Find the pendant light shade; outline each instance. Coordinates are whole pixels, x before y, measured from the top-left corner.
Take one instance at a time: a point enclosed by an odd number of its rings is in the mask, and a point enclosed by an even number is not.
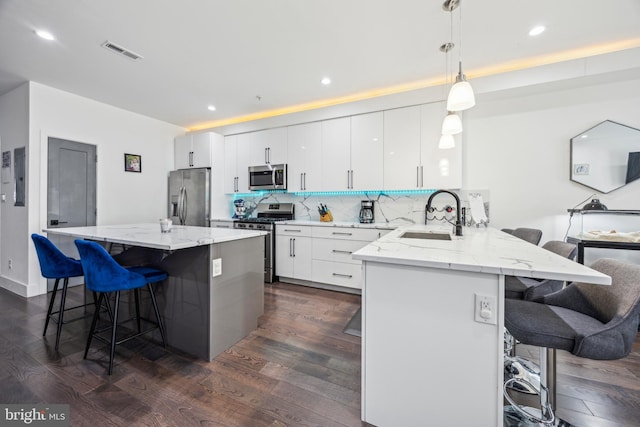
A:
[[[450,149],[455,147],[455,141],[453,135],[447,135],[443,134],[440,138],[438,148],[441,149]]]
[[[442,127],[442,135],[454,135],[462,132],[463,129],[461,119],[456,113],[449,111],[443,122]]]
[[[447,101],[447,110],[452,111],[460,111],[468,109],[475,105],[475,96],[472,88],[469,82],[467,82],[461,68],[461,61],[459,64],[459,72],[456,78],[456,82],[450,90]]]

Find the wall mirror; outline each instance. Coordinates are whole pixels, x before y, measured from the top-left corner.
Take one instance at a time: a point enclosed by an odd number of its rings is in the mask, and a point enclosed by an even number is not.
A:
[[[640,130],[611,121],[607,120],[576,136],[571,139],[571,180],[603,193],[608,193],[640,178]]]

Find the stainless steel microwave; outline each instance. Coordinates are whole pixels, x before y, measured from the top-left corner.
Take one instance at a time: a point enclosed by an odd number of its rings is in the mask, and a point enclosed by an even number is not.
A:
[[[266,190],[287,190],[287,164],[277,164],[269,165],[252,166],[248,168],[249,180],[249,189],[253,191]]]

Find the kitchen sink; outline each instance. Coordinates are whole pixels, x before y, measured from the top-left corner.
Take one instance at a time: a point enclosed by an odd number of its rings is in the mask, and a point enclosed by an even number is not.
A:
[[[451,240],[451,235],[448,233],[440,233],[418,232],[414,232],[408,231],[399,236],[401,238],[421,239],[434,240]]]

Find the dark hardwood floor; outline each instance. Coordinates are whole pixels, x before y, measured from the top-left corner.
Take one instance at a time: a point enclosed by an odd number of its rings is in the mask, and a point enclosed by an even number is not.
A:
[[[71,426],[364,426],[360,419],[360,339],[341,331],[360,305],[360,296],[279,283],[265,286],[265,313],[257,330],[209,363],[162,347],[142,338],[133,340],[117,349],[114,375],[106,376],[107,355],[104,345],[95,342],[86,361],[82,357],[90,318],[64,325],[59,354],[55,352],[55,324],[50,325],[46,338],[42,336],[47,300],[45,296],[24,299],[0,288],[0,403],[66,403],[70,405]],[[558,356],[559,415],[579,426],[640,426],[640,338],[637,338],[632,355],[623,360],[602,362],[579,359],[565,353]],[[536,349],[519,345],[518,353],[538,358]],[[83,293],[78,286],[70,291],[70,299],[78,301]],[[425,427],[429,417],[425,412]]]

